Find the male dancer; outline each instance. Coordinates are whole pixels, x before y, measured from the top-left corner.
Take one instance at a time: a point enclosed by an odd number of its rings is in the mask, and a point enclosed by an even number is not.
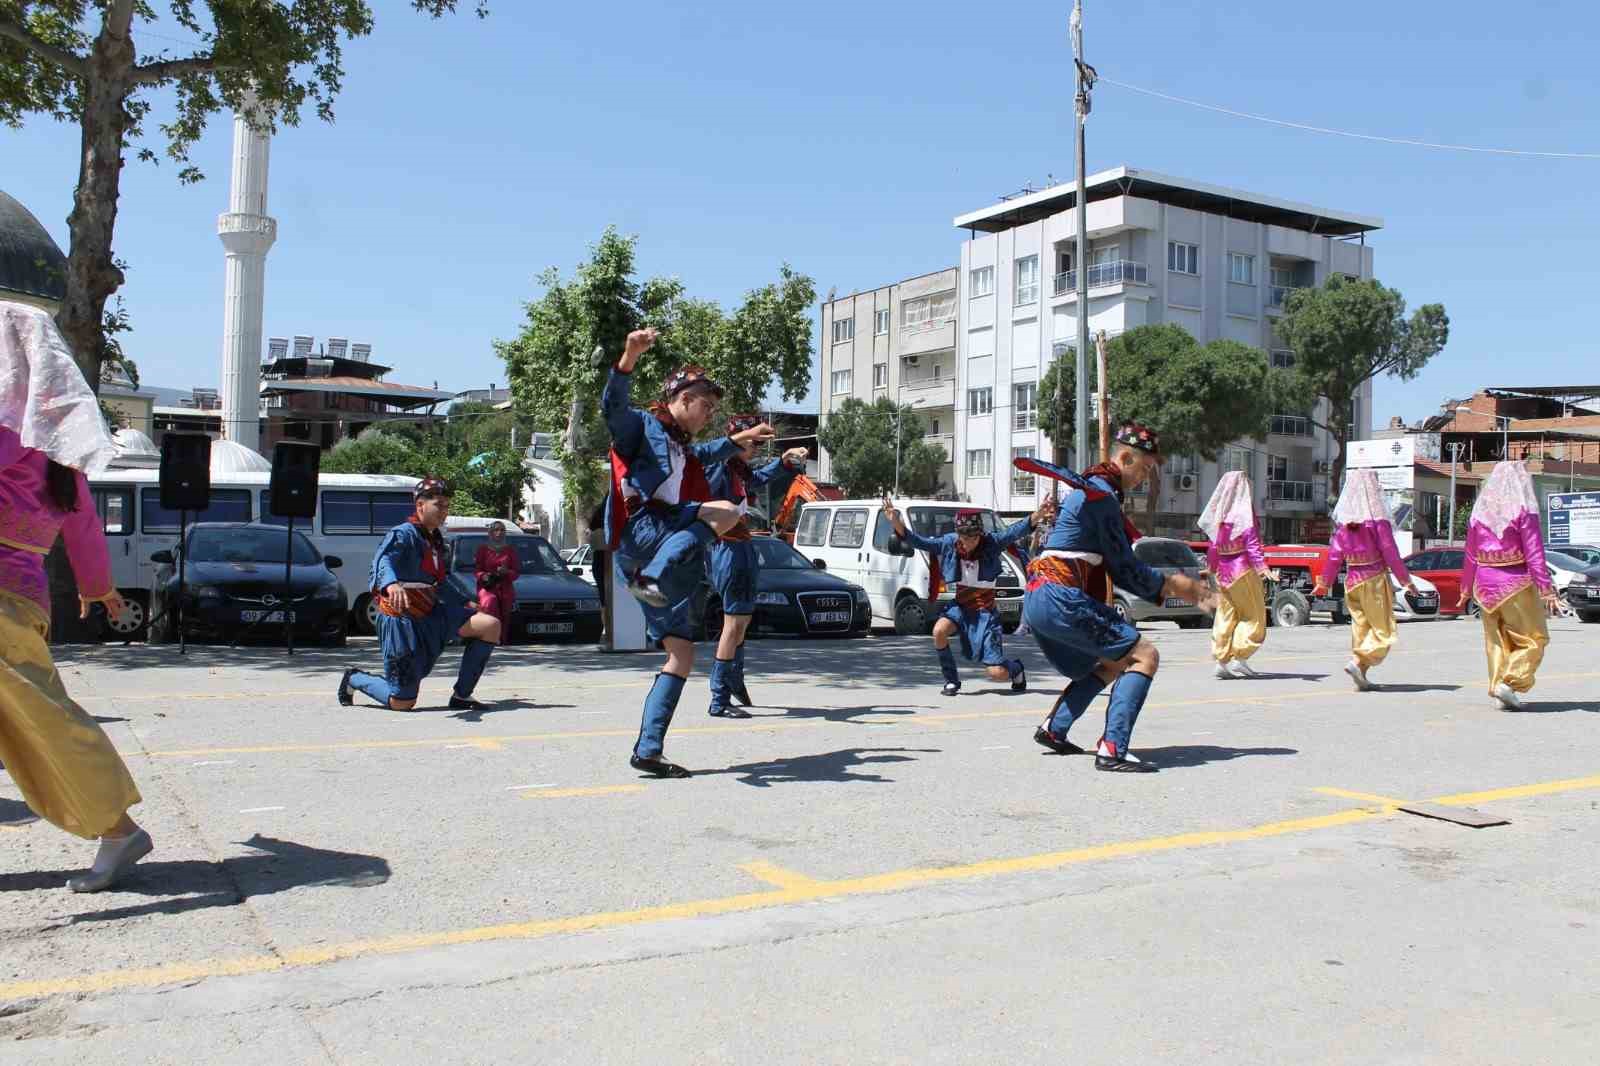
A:
[[[698,367],[684,367],[667,377],[661,400],[645,412],[630,406],[631,374],[641,356],[656,342],[657,330],[647,329],[630,332],[623,354],[611,370],[602,398],[602,409],[612,436],[612,489],[607,502],[608,545],[628,579],[627,590],[642,603],[648,639],[665,648],[668,658],[645,700],[640,731],[629,765],[657,777],[690,777],[688,769],[662,759],[665,735],[695,661],[689,602],[704,575],[704,553],[710,544],[735,526],[740,512],[729,502],[713,500],[704,467],[733,457],[744,445],[772,439],[774,431],[764,423],[709,443],[693,444],[693,439],[711,420],[723,390]]]
[[[1084,751],[1066,739],[1068,731],[1100,691],[1113,682],[1104,734],[1096,748],[1096,769],[1111,772],[1152,772],[1157,768],[1128,754],[1131,735],[1160,663],[1157,649],[1109,606],[1111,581],[1158,605],[1168,595],[1190,599],[1205,609],[1214,609],[1216,594],[1199,580],[1177,573],[1164,578],[1133,555],[1121,506],[1122,496],[1144,482],[1160,463],[1158,435],[1141,425],[1127,421],[1118,429],[1109,460],[1081,474],[1035,459],[1014,459],[1017,468],[1059,479],[1080,490],[1066,495],[1040,557],[1031,564],[1023,617],[1050,663],[1069,680],[1046,722],[1036,729],[1034,741],[1065,755]]]
[[[341,706],[353,704],[352,690],[363,692],[388,709],[408,712],[415,707],[422,680],[427,677],[451,637],[461,638],[464,650],[449,705],[450,709],[485,710],[485,705],[471,698],[475,687],[501,635],[500,621],[486,612],[468,613],[468,603],[446,580],[445,544],[440,531],[449,514],[451,490],[444,480],[428,476],[414,488],[415,513],[407,521],[393,528],[380,543],[372,564],[370,586],[379,606],[378,632],[384,659],[384,674],[380,677],[351,668],[344,671],[336,695]]]
[[[996,609],[995,584],[1003,566],[1001,557],[1010,547],[1025,538],[1053,505],[1047,501],[1033,514],[992,535],[984,531],[981,511],[965,508],[956,514],[954,531],[939,537],[926,537],[909,528],[888,497],[884,498],[884,512],[903,541],[910,546],[928,553],[931,577],[930,600],[938,596],[947,574],[955,583],[955,602],[937,619],[932,633],[944,680],[942,694],[948,697],[960,693],[961,680],[949,639],[959,634],[964,658],[981,660],[991,681],[1011,681],[1012,692],[1026,692],[1026,673],[1021,659],[1005,659],[1002,644],[1002,624]]]
[[[733,704],[733,698],[748,707],[753,703],[745,683],[743,645],[754,613],[761,560],[744,517],[757,489],[767,485],[781,498],[792,480],[803,471],[808,452],[805,448],[788,449],[783,456],[755,469],[750,466],[756,455],[755,442],[745,444],[738,453],[712,468],[709,477],[712,498],[734,504],[740,516],[736,525],[712,545],[710,553],[711,578],[721,601],[723,624],[710,677],[711,700],[708,712],[712,717],[749,718],[750,714]],[[729,437],[761,426],[764,420],[752,413],[730,418],[725,427]]]

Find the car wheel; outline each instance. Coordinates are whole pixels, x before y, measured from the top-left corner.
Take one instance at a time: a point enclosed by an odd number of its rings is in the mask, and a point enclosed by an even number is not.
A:
[[[1277,594],[1273,604],[1272,615],[1277,624],[1286,627],[1297,627],[1306,623],[1310,616],[1310,605],[1306,598],[1298,592],[1291,590],[1284,590]]]
[[[325,635],[320,642],[322,646],[327,647],[338,648],[347,646],[348,640],[348,627],[342,624],[335,632]]]
[[[1591,624],[1600,622],[1600,612],[1580,612],[1578,616],[1583,623]]]
[[[1112,604],[1112,608],[1120,619],[1124,622],[1131,624],[1135,621],[1132,616],[1127,603],[1118,596]]]
[[[1335,624],[1342,625],[1350,624],[1351,619],[1351,615],[1342,607],[1335,609],[1332,613],[1332,619]]]
[[[1481,616],[1481,607],[1477,601],[1474,599],[1469,601],[1465,613],[1470,616],[1476,618]]]
[[[1192,630],[1201,628],[1205,623],[1205,619],[1197,617],[1178,618],[1176,621],[1180,629]]]
[[[931,629],[927,611],[923,603],[918,598],[907,596],[897,605],[894,618],[895,633],[900,636],[925,636]]]
[[[113,621],[108,614],[104,616],[104,626],[105,636],[107,640],[125,639],[136,639],[141,636],[149,619],[148,600],[143,594],[131,594],[124,598],[124,609],[121,615]]]
[[[177,642],[178,636],[175,614],[170,611],[165,601],[153,601],[156,617],[150,626],[147,637],[148,644],[169,644]]]

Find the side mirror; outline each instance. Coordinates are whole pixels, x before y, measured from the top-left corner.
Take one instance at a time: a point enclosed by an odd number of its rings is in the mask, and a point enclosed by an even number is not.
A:
[[[164,549],[153,553],[150,557],[151,561],[158,564],[171,565],[176,561],[172,551]]]
[[[326,555],[324,558],[324,565],[330,570],[342,567],[343,561],[341,557],[334,555]]]
[[[903,537],[898,534],[892,534],[888,544],[888,551],[890,555],[910,557],[913,553],[907,545]]]
[[[827,567],[824,559],[819,558],[814,560],[813,561],[813,567],[818,570],[825,571]]]
[[[582,576],[582,568],[577,566],[568,568],[570,569],[570,573],[576,576]]]

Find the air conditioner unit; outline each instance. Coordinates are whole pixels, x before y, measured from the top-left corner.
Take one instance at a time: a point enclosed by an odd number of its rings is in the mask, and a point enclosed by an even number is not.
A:
[[[1328,461],[1320,460],[1316,460],[1313,465],[1315,474],[1326,474],[1330,473],[1331,465]]]
[[[1198,479],[1196,474],[1180,474],[1177,479],[1177,485],[1180,491],[1191,491],[1195,490],[1198,484]]]

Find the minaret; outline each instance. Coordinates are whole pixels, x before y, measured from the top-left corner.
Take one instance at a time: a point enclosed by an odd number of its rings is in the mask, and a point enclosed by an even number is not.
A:
[[[265,258],[276,238],[276,220],[266,214],[270,135],[251,126],[243,112],[235,114],[229,211],[218,217],[218,234],[226,252],[221,394],[223,437],[257,451],[259,444],[259,388],[262,347]],[[246,97],[246,111],[256,105],[253,94]]]

